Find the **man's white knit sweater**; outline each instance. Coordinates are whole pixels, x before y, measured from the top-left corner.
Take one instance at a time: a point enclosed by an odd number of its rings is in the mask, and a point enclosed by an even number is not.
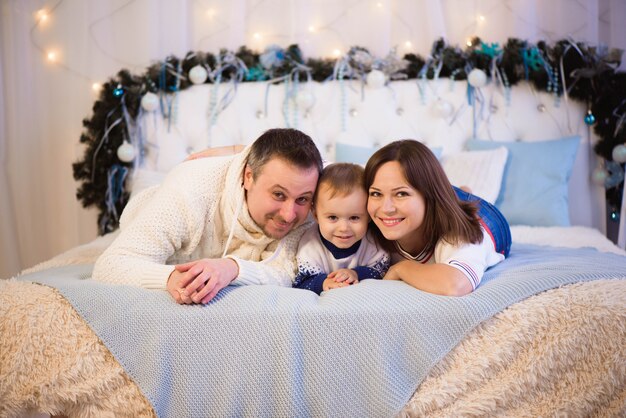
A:
[[[120,235],[98,259],[93,272],[93,278],[99,281],[140,286],[147,288],[164,289],[175,264],[206,258],[229,257],[238,263],[239,273],[233,284],[272,284],[291,286],[296,273],[295,255],[300,237],[311,224],[311,218],[279,241],[265,235],[249,214],[242,182],[242,175],[249,148],[231,158],[206,158],[189,161],[179,165],[172,170],[161,185],[150,188],[140,193],[129,202],[122,215],[120,222]]]

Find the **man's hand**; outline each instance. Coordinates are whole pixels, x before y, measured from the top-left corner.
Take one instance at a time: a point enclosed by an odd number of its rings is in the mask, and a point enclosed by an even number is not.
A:
[[[206,304],[222,289],[231,283],[238,276],[238,266],[234,260],[227,258],[219,259],[203,259],[194,261],[176,266],[169,278],[167,284],[167,290],[178,303],[185,304],[199,303]]]

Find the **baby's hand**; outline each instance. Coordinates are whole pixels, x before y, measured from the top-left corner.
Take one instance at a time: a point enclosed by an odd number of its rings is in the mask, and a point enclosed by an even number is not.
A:
[[[332,279],[327,277],[324,281],[323,284],[323,291],[326,291],[338,288],[345,287],[349,286],[350,285],[343,282],[337,282]]]
[[[340,269],[330,273],[326,278],[331,279],[338,283],[353,284],[358,283],[358,276],[355,270],[349,269]]]

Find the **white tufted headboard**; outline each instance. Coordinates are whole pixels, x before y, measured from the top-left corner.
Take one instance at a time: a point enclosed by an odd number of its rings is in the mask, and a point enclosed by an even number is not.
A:
[[[466,140],[475,136],[480,139],[503,141],[538,141],[580,134],[581,140],[569,185],[570,220],[573,225],[591,226],[604,232],[604,190],[590,182],[590,174],[596,163],[590,130],[583,122],[585,110],[581,104],[551,95],[534,91],[528,83],[521,83],[513,87],[508,104],[503,90],[491,84],[479,90],[476,107],[468,106],[467,82],[444,79],[435,81],[393,81],[386,88],[373,89],[355,82],[300,83],[297,95],[282,84],[269,86],[263,82],[240,83],[235,91],[229,83],[217,86],[207,84],[194,86],[180,92],[171,100],[172,120],[164,119],[159,111],[142,114],[139,124],[146,152],[142,162],[143,168],[165,172],[181,161],[190,153],[212,146],[249,144],[268,128],[287,126],[297,128],[309,134],[317,143],[324,158],[333,161],[336,142],[371,147],[378,147],[397,139],[411,138],[420,140],[432,147],[441,147],[444,158],[462,150]],[[219,113],[220,102],[228,94],[233,98],[229,105]]]

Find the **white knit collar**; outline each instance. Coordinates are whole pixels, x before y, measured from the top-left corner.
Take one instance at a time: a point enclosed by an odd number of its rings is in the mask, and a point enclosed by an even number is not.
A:
[[[220,202],[224,231],[228,235],[224,256],[230,246],[230,242],[234,239],[248,243],[263,248],[267,247],[274,239],[265,235],[263,231],[254,221],[250,215],[245,197],[245,190],[243,187],[243,173],[249,152],[250,148],[249,146],[240,153],[234,156],[226,173],[226,177],[224,183],[224,188],[221,194]]]

